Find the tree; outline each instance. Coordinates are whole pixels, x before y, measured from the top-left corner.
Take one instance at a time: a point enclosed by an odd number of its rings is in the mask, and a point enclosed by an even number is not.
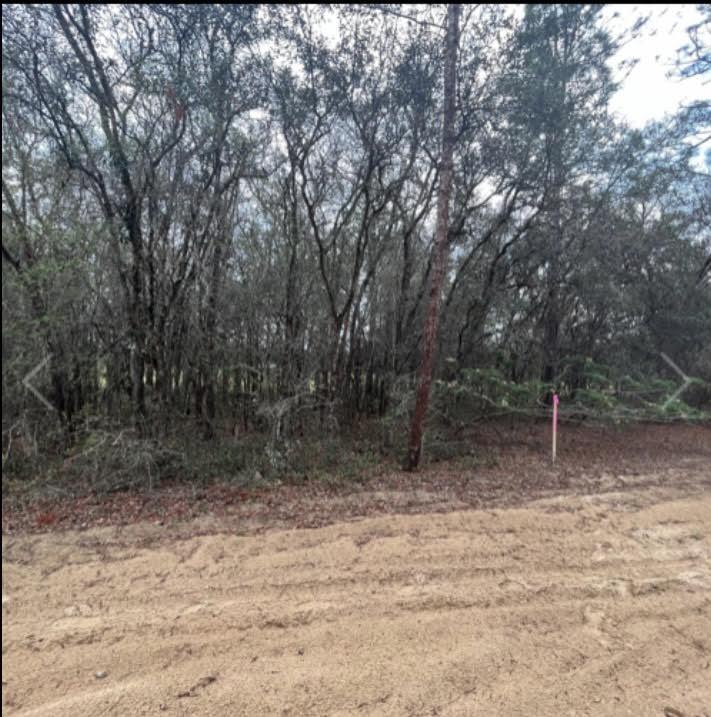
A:
[[[711,6],[704,4],[696,6],[701,16],[698,22],[694,23],[687,28],[688,42],[677,50],[677,63],[681,77],[692,77],[706,75],[711,71]]]
[[[461,9],[458,4],[449,4],[447,12],[447,29],[445,43],[444,84],[444,98],[439,180],[437,199],[437,220],[435,238],[434,263],[431,281],[430,294],[424,330],[422,352],[415,403],[412,419],[406,466],[407,470],[416,470],[420,461],[425,418],[428,405],[434,364],[442,290],[445,276],[448,254],[449,208],[453,174],[453,160],[455,137],[457,50],[459,42],[459,22]]]

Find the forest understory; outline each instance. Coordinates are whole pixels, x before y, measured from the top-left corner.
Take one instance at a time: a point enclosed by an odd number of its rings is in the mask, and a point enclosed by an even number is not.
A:
[[[593,494],[615,490],[626,491],[670,484],[682,491],[686,485],[711,487],[711,425],[643,424],[613,426],[608,424],[564,423],[560,429],[558,461],[552,466],[550,452],[550,426],[546,420],[506,420],[485,422],[462,431],[438,435],[439,440],[425,455],[425,466],[417,473],[403,471],[394,455],[381,455],[367,431],[358,439],[321,439],[309,444],[309,462],[302,471],[285,472],[280,478],[267,477],[256,471],[234,475],[176,476],[150,488],[145,478],[121,490],[97,489],[96,479],[77,482],[71,471],[68,478],[6,481],[3,488],[2,527],[4,534],[39,532],[146,523],[152,536],[175,531],[177,535],[220,529],[249,534],[271,528],[309,528],[365,516],[395,513],[422,513],[522,505],[536,499],[568,494]],[[213,443],[206,450],[220,453]]]

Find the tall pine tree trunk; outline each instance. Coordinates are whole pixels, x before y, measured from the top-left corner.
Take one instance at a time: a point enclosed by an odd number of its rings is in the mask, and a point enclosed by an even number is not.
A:
[[[459,38],[459,20],[461,8],[459,4],[450,4],[448,8],[444,74],[444,106],[440,168],[440,180],[438,189],[435,243],[435,253],[428,309],[425,321],[421,361],[418,376],[416,402],[411,425],[408,453],[405,466],[407,470],[415,470],[419,465],[425,417],[427,412],[434,364],[442,289],[448,256],[449,205],[453,175],[453,153],[455,141],[456,76],[457,53]]]

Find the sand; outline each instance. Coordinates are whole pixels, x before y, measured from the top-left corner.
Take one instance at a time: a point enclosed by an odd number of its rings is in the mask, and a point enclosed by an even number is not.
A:
[[[143,525],[4,537],[2,582],[3,714],[8,716],[191,715],[614,715],[696,717],[711,715],[711,498],[706,477],[699,473],[698,489],[652,488],[550,498],[517,508],[367,518],[313,529],[271,530],[255,536],[221,532],[185,539],[159,538],[161,527]]]

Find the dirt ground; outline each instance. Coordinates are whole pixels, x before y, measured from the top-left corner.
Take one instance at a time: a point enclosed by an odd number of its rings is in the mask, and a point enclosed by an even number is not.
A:
[[[594,489],[576,490],[577,483],[514,508],[504,503],[475,509],[344,518],[334,501],[339,522],[315,528],[268,529],[241,535],[227,519],[206,515],[175,528],[152,523],[3,536],[2,621],[3,715],[502,715],[610,715],[708,717],[711,713],[711,469],[702,446],[693,457],[658,462],[656,470],[595,474]]]

